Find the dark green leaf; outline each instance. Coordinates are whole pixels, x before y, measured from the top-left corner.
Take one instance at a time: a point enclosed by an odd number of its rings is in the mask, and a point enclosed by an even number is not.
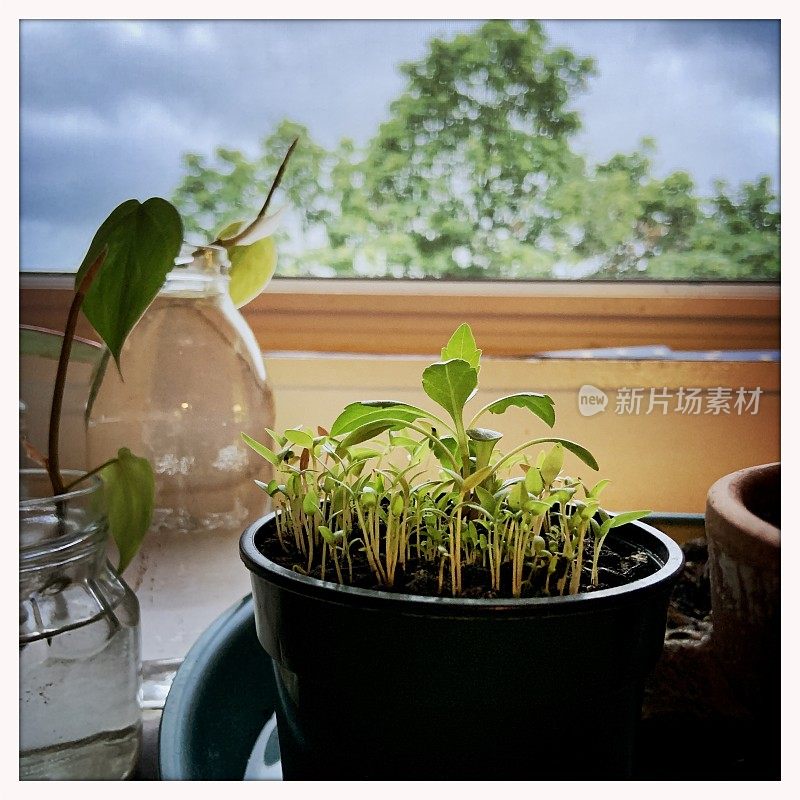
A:
[[[494,414],[504,413],[508,407],[513,406],[527,409],[544,421],[550,427],[554,426],[555,418],[554,404],[552,398],[545,394],[525,392],[526,393],[518,393],[501,398],[487,407],[487,411]]]
[[[83,312],[110,350],[119,369],[119,358],[125,339],[159,291],[178,254],[183,234],[182,222],[173,205],[160,198],[151,198],[143,203],[136,200],[128,200],[116,208],[103,223],[95,235],[76,277],[76,288],[103,248],[107,246],[107,255],[83,302]]]
[[[136,554],[151,523],[154,505],[155,483],[152,468],[147,459],[134,456],[127,448],[120,448],[116,459],[99,472],[104,485],[104,497],[110,531],[119,551],[118,571],[122,573]]]

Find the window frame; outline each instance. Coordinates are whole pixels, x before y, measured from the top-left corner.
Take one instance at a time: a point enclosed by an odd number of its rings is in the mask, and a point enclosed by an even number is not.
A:
[[[275,278],[260,296],[242,309],[263,351],[284,351],[380,354],[434,354],[457,325],[468,320],[487,355],[520,357],[548,351],[651,345],[665,345],[677,350],[780,349],[780,284],[771,283],[705,283],[634,281],[450,282],[426,280],[387,280]],[[61,330],[71,298],[73,279],[69,274],[20,272],[20,322]],[[97,338],[84,319],[77,333],[88,338]]]

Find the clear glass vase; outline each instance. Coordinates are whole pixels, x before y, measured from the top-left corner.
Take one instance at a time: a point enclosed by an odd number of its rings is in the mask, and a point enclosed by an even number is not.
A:
[[[41,469],[20,470],[20,534],[19,571],[20,617],[19,640],[20,779],[123,779],[133,771],[140,747],[141,719],[139,704],[139,608],[133,592],[109,565],[106,555],[108,530],[99,478],[88,478],[72,491],[55,499],[46,473]],[[82,474],[64,472],[65,482]]]
[[[110,363],[87,419],[87,446],[90,463],[101,463],[123,446],[150,460],[156,474],[155,518],[141,550],[127,573],[139,600],[142,614],[143,690],[145,707],[161,706],[175,670],[196,638],[219,614],[250,591],[249,578],[238,557],[238,538],[245,526],[268,511],[268,496],[254,485],[254,479],[270,480],[270,467],[242,442],[242,431],[263,440],[265,427],[274,425],[274,401],[254,335],[228,295],[227,256],[220,247],[186,248],[158,296],[129,336],[121,355],[122,378]]]

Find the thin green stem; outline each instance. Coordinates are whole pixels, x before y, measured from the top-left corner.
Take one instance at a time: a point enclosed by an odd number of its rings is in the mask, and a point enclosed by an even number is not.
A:
[[[119,460],[115,457],[108,460],[99,466],[87,472],[64,486],[63,492],[65,493],[69,492],[72,488],[88,478],[100,472],[108,466],[116,462]]]

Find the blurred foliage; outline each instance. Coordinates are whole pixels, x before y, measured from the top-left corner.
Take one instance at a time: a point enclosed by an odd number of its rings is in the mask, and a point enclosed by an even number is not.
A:
[[[780,229],[779,201],[766,176],[735,189],[719,182],[712,197],[699,197],[690,174],[678,171],[659,179],[651,172],[655,141],[644,138],[637,150],[594,165],[572,149],[569,139],[582,125],[569,103],[586,88],[595,68],[593,61],[549,44],[540,24],[492,21],[470,34],[431,40],[425,58],[399,66],[407,84],[374,137],[361,149],[345,138],[331,152],[315,143],[304,126],[284,120],[262,142],[255,160],[239,151],[218,147],[210,161],[197,154],[184,155],[185,175],[173,198],[186,220],[187,233],[214,234],[230,222],[247,218],[258,208],[290,142],[297,135],[301,141],[286,171],[281,191],[290,219],[280,234],[278,274],[460,278],[590,278],[778,280]]]

